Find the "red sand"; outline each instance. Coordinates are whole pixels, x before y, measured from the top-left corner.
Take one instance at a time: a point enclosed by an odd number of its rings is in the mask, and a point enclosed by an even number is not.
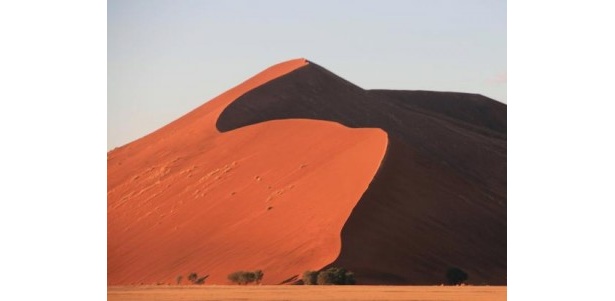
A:
[[[379,129],[351,129],[333,122],[296,119],[263,122],[221,134],[215,129],[216,120],[223,109],[240,96],[256,87],[305,65],[308,61],[297,59],[274,66],[212,100],[181,118],[149,135],[108,153],[108,285],[173,282],[177,276],[195,272],[209,276],[207,284],[227,284],[226,276],[233,271],[261,269],[265,272],[263,284],[276,284],[310,269],[319,269],[334,261],[340,252],[340,231],[379,167],[387,147],[387,134]]]

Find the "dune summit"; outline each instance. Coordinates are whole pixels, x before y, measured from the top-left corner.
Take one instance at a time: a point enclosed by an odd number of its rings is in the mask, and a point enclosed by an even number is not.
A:
[[[273,66],[153,133],[108,153],[108,285],[174,283],[177,276],[195,272],[208,276],[207,284],[228,284],[227,275],[238,270],[264,270],[263,284],[293,283],[306,270],[316,270],[331,266],[341,266],[353,271],[360,284],[444,284],[447,269],[458,266],[469,274],[469,284],[506,284],[506,106],[483,96],[473,94],[415,91],[365,90],[304,59],[296,59]]]

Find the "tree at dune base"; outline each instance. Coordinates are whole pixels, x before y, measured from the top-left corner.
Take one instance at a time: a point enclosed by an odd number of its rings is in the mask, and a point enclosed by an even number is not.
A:
[[[356,284],[355,278],[353,273],[343,268],[332,267],[330,268],[319,272],[315,271],[305,271],[302,278],[304,285],[352,285]]]
[[[246,284],[253,283],[260,284],[264,275],[264,274],[261,270],[257,270],[252,272],[248,271],[237,271],[230,274],[226,277],[233,283],[243,285],[248,285]]]

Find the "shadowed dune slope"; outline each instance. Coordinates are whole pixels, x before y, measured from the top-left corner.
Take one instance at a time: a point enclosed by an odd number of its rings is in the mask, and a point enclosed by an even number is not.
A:
[[[306,65],[307,61],[300,59],[283,63],[270,68],[153,133],[108,153],[108,211],[107,281],[109,285],[167,283],[174,283],[177,276],[195,272],[209,276],[207,284],[225,284],[227,275],[233,271],[262,269],[265,274],[263,284],[280,283],[311,268],[322,268],[335,260],[340,252],[342,227],[378,169],[387,147],[387,134],[381,129],[352,129],[330,121],[298,119],[263,122],[225,133],[218,132],[214,125],[221,111],[238,97],[257,87]]]
[[[224,109],[216,125],[222,133],[265,121],[302,118],[333,121],[352,128],[380,128],[387,132],[389,140],[385,157],[376,175],[343,227],[341,253],[331,265],[343,266],[355,272],[359,282],[365,284],[437,284],[445,282],[445,271],[451,267],[460,267],[470,275],[469,284],[506,284],[506,105],[480,95],[459,93],[416,91],[365,90],[310,62],[304,66],[254,89],[243,95]]]

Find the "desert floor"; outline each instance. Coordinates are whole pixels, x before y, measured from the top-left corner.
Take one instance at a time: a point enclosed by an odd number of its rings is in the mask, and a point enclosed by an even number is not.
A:
[[[469,286],[455,287],[433,286],[222,286],[114,286],[108,287],[108,301],[124,301],[133,300],[137,301],[154,300],[240,300],[244,301],[251,300],[375,300],[405,300],[410,301],[415,300],[428,301],[432,300],[447,301],[456,301],[467,300],[476,301],[487,300],[491,301],[506,300],[507,286]]]

